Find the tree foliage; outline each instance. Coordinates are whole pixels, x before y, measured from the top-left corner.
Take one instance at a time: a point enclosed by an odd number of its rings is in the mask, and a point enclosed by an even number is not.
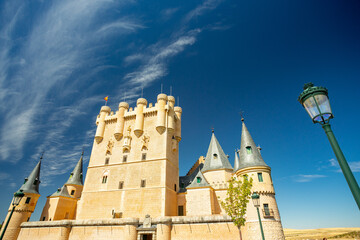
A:
[[[245,225],[245,216],[247,208],[247,204],[249,201],[251,193],[252,183],[253,181],[251,177],[249,180],[247,175],[243,175],[241,179],[232,178],[228,181],[229,185],[227,192],[227,196],[224,201],[220,201],[221,205],[224,209],[227,214],[231,217],[234,224],[240,229],[240,227]]]

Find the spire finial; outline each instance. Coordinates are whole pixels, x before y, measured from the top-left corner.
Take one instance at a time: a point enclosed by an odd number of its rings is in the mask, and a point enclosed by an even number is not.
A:
[[[81,156],[85,155],[84,154],[84,147],[82,147],[82,152]]]
[[[170,96],[172,96],[172,86],[170,86]]]
[[[244,116],[244,111],[240,110],[239,115],[240,113],[241,119],[241,121],[244,122],[244,118],[243,114]]]
[[[213,134],[214,132],[214,127],[211,127],[212,131]]]
[[[43,151],[40,157],[40,162],[43,158],[43,154],[44,156],[45,151]]]

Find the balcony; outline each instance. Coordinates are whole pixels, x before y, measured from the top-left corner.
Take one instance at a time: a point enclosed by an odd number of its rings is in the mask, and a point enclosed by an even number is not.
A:
[[[274,218],[274,213],[273,209],[265,208],[267,209],[262,209],[264,219],[265,218]]]

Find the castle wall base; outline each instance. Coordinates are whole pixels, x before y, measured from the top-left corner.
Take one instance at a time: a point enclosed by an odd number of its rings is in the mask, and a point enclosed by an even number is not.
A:
[[[120,239],[127,240],[135,240],[142,239],[142,234],[146,234],[146,228],[142,229],[144,223],[144,219],[132,218],[127,218],[123,219],[110,219],[88,220],[69,220],[38,222],[27,222],[22,224],[18,240],[34,239],[39,240],[93,240],[97,239],[116,240]],[[240,240],[240,232],[228,216],[218,215],[211,216],[177,217],[163,217],[151,219],[151,227],[148,232],[153,235],[153,240],[181,240],[185,239],[200,240],[216,240],[220,239],[235,240]],[[270,232],[265,235],[267,240],[275,240],[284,239],[280,222],[263,222],[265,232]],[[259,239],[260,233],[258,230],[258,222],[249,222],[241,231],[243,240]]]

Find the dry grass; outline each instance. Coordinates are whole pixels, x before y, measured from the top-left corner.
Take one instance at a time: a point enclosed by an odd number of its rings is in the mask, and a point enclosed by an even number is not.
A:
[[[331,239],[336,239],[332,238],[340,235],[352,232],[359,231],[360,233],[360,228],[323,228],[321,229],[304,229],[300,230],[294,229],[284,229],[286,240],[321,240],[324,238]],[[350,239],[355,239],[360,240],[360,238],[348,237],[344,237],[340,238],[336,238],[338,240],[345,239],[349,240]]]

